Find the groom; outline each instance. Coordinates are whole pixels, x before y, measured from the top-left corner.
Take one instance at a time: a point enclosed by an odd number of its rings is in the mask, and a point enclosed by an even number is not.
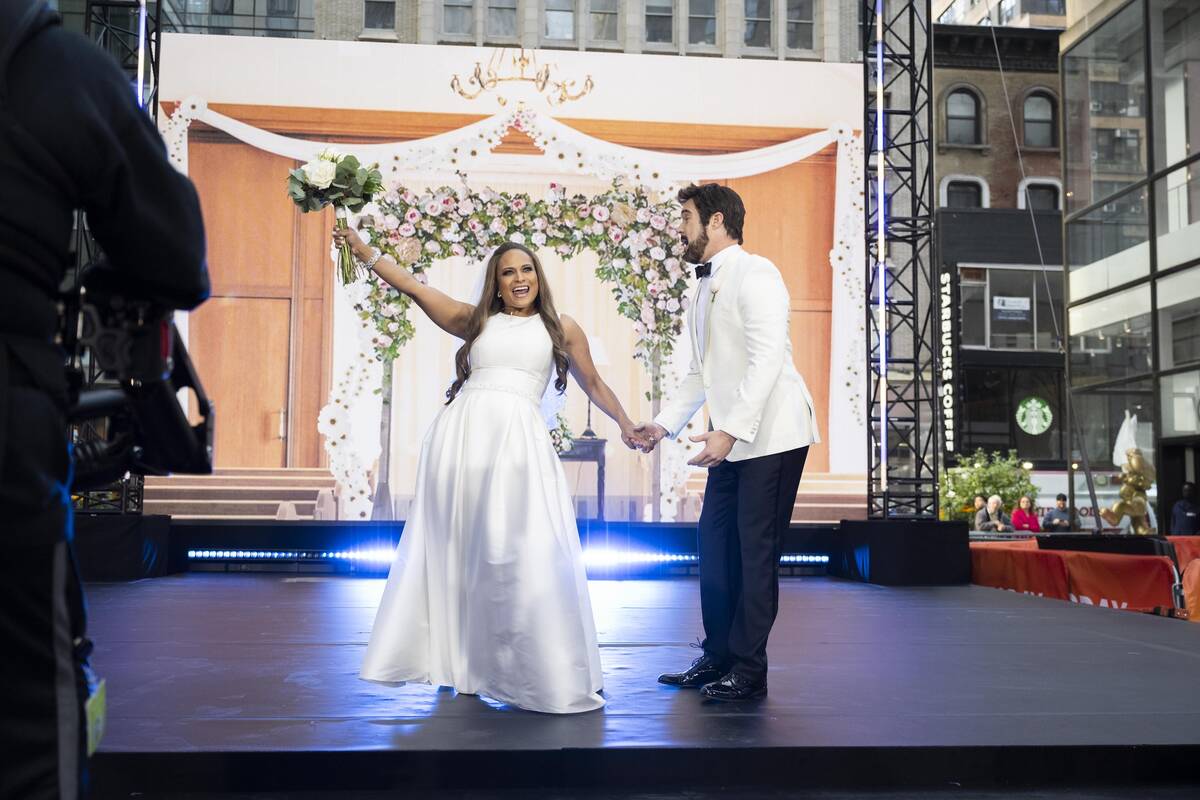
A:
[[[691,367],[677,394],[653,421],[639,426],[651,449],[665,437],[677,437],[697,410],[707,402],[710,420],[707,432],[689,438],[704,443],[704,450],[688,464],[709,468],[698,534],[701,604],[704,629],[703,655],[684,671],[659,676],[661,684],[698,689],[703,697],[736,702],[765,696],[767,689],[766,642],[778,610],[778,574],[783,536],[788,528],[809,445],[819,441],[811,397],[793,362],[789,333],[789,296],[780,272],[768,259],[745,252],[741,246],[745,209],[741,198],[729,187],[711,183],[681,189],[683,258],[696,266],[699,284],[692,299],[688,321],[692,351]]]

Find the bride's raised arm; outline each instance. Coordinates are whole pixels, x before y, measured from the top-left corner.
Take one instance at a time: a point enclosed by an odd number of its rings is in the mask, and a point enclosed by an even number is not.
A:
[[[399,291],[409,296],[438,327],[461,339],[465,333],[467,322],[475,307],[457,300],[434,288],[420,282],[407,270],[399,266],[389,256],[383,255],[370,267],[386,282]],[[333,231],[334,244],[339,246],[344,242],[350,245],[353,254],[358,260],[369,263],[374,257],[375,251],[363,242],[353,229],[342,229]]]

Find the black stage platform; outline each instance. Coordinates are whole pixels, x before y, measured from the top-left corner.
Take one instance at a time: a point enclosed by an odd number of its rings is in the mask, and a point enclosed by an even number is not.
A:
[[[355,678],[383,580],[339,576],[192,574],[88,587],[95,667],[108,679],[109,729],[93,767],[96,797],[124,797],[136,792],[481,788],[521,792],[523,786],[660,788],[738,786],[756,789],[882,787],[1192,783],[1200,773],[1200,625],[972,587],[888,588],[830,578],[785,579],[771,647],[770,696],[756,705],[719,705],[655,683],[657,673],[687,664],[697,652],[687,646],[701,631],[696,580],[594,581],[591,586],[606,678],[607,709],[573,717],[539,715],[421,685],[389,690]]]

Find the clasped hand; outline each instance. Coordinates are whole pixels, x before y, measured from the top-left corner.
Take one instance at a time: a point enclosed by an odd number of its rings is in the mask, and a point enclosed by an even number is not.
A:
[[[736,441],[734,437],[723,431],[717,430],[689,437],[690,441],[697,443],[704,442],[704,449],[687,463],[690,465],[708,468],[716,466],[725,460]],[[642,422],[630,429],[628,435],[623,431],[622,440],[632,449],[637,449],[647,453],[651,452],[668,433],[662,426],[655,423]]]

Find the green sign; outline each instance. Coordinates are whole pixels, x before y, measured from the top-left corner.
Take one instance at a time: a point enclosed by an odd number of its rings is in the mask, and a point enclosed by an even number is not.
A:
[[[1017,407],[1016,416],[1017,423],[1021,430],[1030,435],[1036,436],[1046,432],[1052,426],[1053,416],[1049,403],[1039,397],[1031,396],[1022,400]]]

